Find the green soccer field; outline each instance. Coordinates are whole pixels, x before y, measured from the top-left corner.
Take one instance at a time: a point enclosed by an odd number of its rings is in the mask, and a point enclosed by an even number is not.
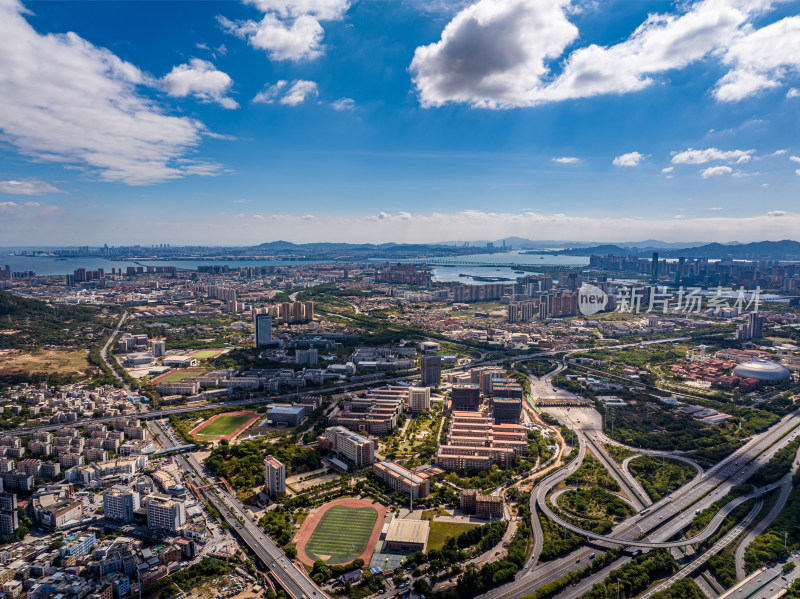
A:
[[[161,379],[160,378],[159,382],[178,382],[183,380],[187,378],[201,376],[205,373],[202,371],[176,371]]]
[[[204,350],[199,350],[193,353],[191,356],[199,360],[205,360],[217,357],[223,350],[217,349],[206,349]]]
[[[352,508],[336,505],[327,510],[312,534],[305,548],[306,555],[315,560],[319,559],[331,564],[339,564],[348,563],[359,557],[365,551],[378,516],[377,510],[371,507],[361,508]]]
[[[232,434],[252,418],[252,414],[223,414],[197,431],[193,435],[199,439],[226,437]]]

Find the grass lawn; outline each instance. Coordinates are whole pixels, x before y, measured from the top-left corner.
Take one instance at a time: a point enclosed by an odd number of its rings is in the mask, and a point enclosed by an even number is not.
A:
[[[201,371],[190,371],[180,370],[171,373],[167,376],[159,380],[159,382],[178,382],[190,377],[201,376],[205,373]]]
[[[442,549],[448,538],[452,537],[478,526],[480,524],[466,523],[461,523],[433,521],[430,526],[430,531],[427,549],[429,551],[433,549]]]
[[[336,505],[324,512],[321,520],[313,532],[305,548],[306,554],[314,560],[321,559],[327,563],[336,564],[348,563],[359,557],[365,551],[378,515],[378,511],[371,507],[361,508],[353,508]]]
[[[0,352],[0,371],[48,372],[67,375],[86,371],[89,365],[87,359],[87,354],[84,350],[70,351],[49,349],[33,353],[14,351]]]
[[[199,350],[193,353],[191,356],[199,360],[205,360],[217,357],[223,350],[217,349],[202,349],[204,350]]]
[[[434,516],[438,515],[443,516],[449,516],[451,515],[448,511],[443,508],[439,507],[434,510],[424,510],[421,515],[422,520],[433,520]]]
[[[252,418],[252,414],[223,414],[194,433],[194,436],[200,438],[210,438],[225,437],[232,434]]]

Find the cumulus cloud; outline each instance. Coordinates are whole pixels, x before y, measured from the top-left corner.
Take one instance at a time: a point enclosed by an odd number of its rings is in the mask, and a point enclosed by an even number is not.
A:
[[[556,157],[552,158],[552,161],[561,164],[575,164],[581,162],[579,158],[572,156],[564,156],[562,157]]]
[[[277,102],[284,105],[292,106],[296,106],[302,103],[307,99],[318,95],[318,87],[316,83],[312,81],[302,80],[296,80],[292,82],[285,80],[280,80],[274,84],[267,86],[253,98],[253,103],[262,103],[271,104]]]
[[[168,116],[160,106],[137,91],[137,85],[155,85],[154,81],[135,66],[120,59],[108,50],[95,46],[73,33],[39,35],[22,16],[26,10],[17,0],[4,0],[0,5],[0,106],[0,127],[4,141],[16,147],[20,153],[35,160],[55,162],[89,169],[105,180],[140,185],[173,179],[190,174],[215,174],[219,167],[182,158],[185,154],[199,144],[206,129],[200,122],[189,118]]]
[[[459,12],[445,28],[439,42],[417,48],[411,66],[419,98],[424,106],[437,106],[449,101],[463,102],[478,107],[494,108],[528,104],[535,101],[542,79],[550,71],[545,63],[560,56],[564,50],[578,35],[578,28],[568,20],[565,10],[570,0],[482,0]]]
[[[48,183],[35,178],[27,178],[25,179],[0,181],[0,193],[18,195],[34,196],[55,193],[64,193],[63,191],[53,186]]]
[[[255,103],[263,103],[270,104],[275,102],[286,87],[289,82],[285,80],[281,80],[271,85],[266,85],[262,91],[258,92],[251,102]]]
[[[782,85],[788,73],[800,69],[800,17],[785,18],[756,30],[734,37],[725,54],[724,63],[734,66],[717,84],[714,94],[717,99],[723,101],[737,101],[755,94],[761,91]]]
[[[261,21],[249,20],[234,22],[223,16],[218,16],[218,21],[225,30],[249,42],[252,47],[266,51],[272,60],[280,61],[287,60],[296,61],[313,59],[321,55],[324,50],[322,43],[324,32],[321,22],[342,20],[350,5],[350,0],[245,0],[265,14]]]
[[[239,107],[238,103],[227,95],[233,83],[229,75],[216,69],[211,62],[192,57],[189,63],[176,66],[166,75],[162,79],[162,83],[169,96],[176,97],[184,97],[192,95],[202,102],[211,103],[216,103],[227,109],[234,109]]]
[[[661,172],[664,173],[671,173],[674,171],[674,167],[671,166],[669,167],[662,168]]]
[[[578,28],[569,20],[575,12],[570,0],[481,0],[459,12],[444,29],[438,42],[417,48],[411,67],[418,96],[423,106],[438,106],[448,102],[465,103],[475,107],[500,108],[527,106],[606,94],[618,94],[634,92],[666,80],[664,75],[703,59],[716,58],[730,69],[715,87],[714,94],[719,101],[732,101],[781,84],[788,68],[796,68],[800,62],[796,16],[756,29],[753,24],[755,18],[770,10],[772,4],[766,0],[703,0],[679,5],[678,11],[664,14],[651,13],[625,40],[613,45],[585,44],[565,54],[568,47],[579,38]],[[557,58],[558,68],[550,70]]]
[[[701,175],[703,179],[721,176],[732,172],[732,168],[725,166],[716,166],[714,167],[709,167],[701,171]]]
[[[785,211],[779,210],[774,210],[776,211],[771,211],[767,212],[767,216],[770,217],[784,217],[788,215],[789,214]]]
[[[296,80],[291,86],[280,100],[280,103],[285,105],[294,106],[299,105],[309,98],[318,96],[318,88],[316,83],[312,81],[302,80]]]
[[[632,152],[628,153],[617,156],[613,159],[613,165],[617,166],[632,167],[638,166],[638,164],[646,157],[637,151]]]
[[[787,153],[787,150],[783,149],[780,149],[775,151],[770,155],[773,156],[778,156],[783,155]]]
[[[790,99],[793,98],[800,97],[800,90],[796,88],[791,88],[786,92],[786,97]]]
[[[338,111],[346,111],[354,109],[356,105],[354,100],[350,98],[344,97],[333,102],[332,105],[333,108]]]
[[[794,155],[789,157],[789,160],[794,161],[792,162],[800,163],[800,157]]]
[[[725,161],[738,164],[750,161],[756,150],[737,150],[723,151],[716,148],[698,149],[690,149],[675,153],[671,161],[674,164],[703,164],[714,161]]]

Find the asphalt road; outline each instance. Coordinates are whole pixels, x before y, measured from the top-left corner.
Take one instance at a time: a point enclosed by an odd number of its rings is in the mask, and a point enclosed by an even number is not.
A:
[[[774,453],[791,441],[797,433],[796,429],[800,424],[800,412],[794,412],[763,433],[754,436],[741,448],[709,470],[669,496],[657,502],[643,514],[639,514],[619,525],[612,532],[613,538],[623,538],[628,545],[628,540],[646,534],[649,541],[662,542],[678,534],[688,526],[697,511],[704,509],[728,492],[731,487],[744,481],[771,458]],[[603,551],[599,547],[619,545],[599,542],[594,547],[584,546],[559,559],[522,570],[513,581],[486,593],[485,597],[493,599],[516,599],[585,565],[591,553]],[[619,567],[631,558],[623,557],[558,595],[565,598],[577,597],[606,576],[611,570]],[[548,476],[540,485],[550,481]]]
[[[271,572],[286,591],[294,599],[311,599],[315,597],[328,598],[326,594],[310,579],[304,569],[295,565],[275,543],[248,517],[242,504],[218,485],[204,488],[199,491],[207,501],[217,509],[231,528]],[[189,480],[199,488],[207,484],[200,475],[210,482],[216,482],[216,478],[200,464],[192,454],[177,454],[175,459],[180,464],[183,471],[190,470]],[[149,428],[165,448],[174,447],[178,444],[176,436],[164,433],[156,423],[149,422]]]

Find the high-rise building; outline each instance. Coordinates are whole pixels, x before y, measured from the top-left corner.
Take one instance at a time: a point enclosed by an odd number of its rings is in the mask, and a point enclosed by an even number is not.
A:
[[[297,349],[295,352],[295,363],[299,364],[314,365],[318,364],[318,351],[315,347],[307,350]]]
[[[736,331],[735,338],[737,340],[746,340],[762,338],[763,336],[763,327],[765,320],[763,316],[756,312],[750,312],[747,316],[746,322],[738,326]]]
[[[408,390],[408,404],[410,412],[421,412],[430,409],[430,387],[410,387]]]
[[[255,338],[255,347],[264,347],[268,345],[272,342],[272,319],[269,314],[261,313],[255,313],[254,316]]]
[[[18,515],[16,509],[11,510],[0,510],[0,536],[5,536],[13,534],[19,526],[18,519]]]
[[[749,312],[747,319],[747,325],[749,338],[754,339],[758,339],[763,337],[763,327],[765,319],[762,315],[757,312]]]
[[[367,465],[371,465],[374,461],[374,445],[369,439],[342,426],[327,427],[324,434],[325,438],[330,444],[331,451],[353,462],[356,467]]]
[[[675,273],[675,278],[674,282],[677,286],[680,284],[684,275],[685,257],[679,257]]]
[[[451,403],[452,410],[468,410],[473,411],[479,409],[481,404],[481,393],[479,385],[470,383],[471,384],[453,384],[451,392]]]
[[[306,301],[303,305],[303,314],[304,320],[312,321],[314,317],[314,305],[313,301]]]
[[[183,502],[164,495],[152,495],[148,498],[147,505],[147,524],[149,529],[154,530],[167,530],[171,532],[176,532],[182,528],[186,523],[186,515],[185,506]]]
[[[13,493],[5,492],[0,492],[0,510],[12,510],[16,509],[17,505],[17,495]]]
[[[285,494],[285,465],[270,454],[265,460],[265,480],[267,491],[270,496],[275,497]]]
[[[521,418],[522,408],[522,400],[518,398],[507,398],[495,397],[492,399],[493,415],[495,424],[519,424]]]
[[[651,276],[651,280],[654,284],[658,281],[659,269],[659,256],[657,252],[653,252],[652,257],[651,272],[652,278]]]
[[[152,347],[153,357],[161,357],[165,355],[165,340],[154,340]]]
[[[140,496],[138,491],[122,486],[114,486],[104,490],[103,496],[104,506],[104,517],[124,522],[132,522],[134,519],[134,511],[140,508]]]
[[[441,357],[437,354],[430,354],[421,357],[421,385],[425,387],[432,387],[437,388],[441,381]]]

